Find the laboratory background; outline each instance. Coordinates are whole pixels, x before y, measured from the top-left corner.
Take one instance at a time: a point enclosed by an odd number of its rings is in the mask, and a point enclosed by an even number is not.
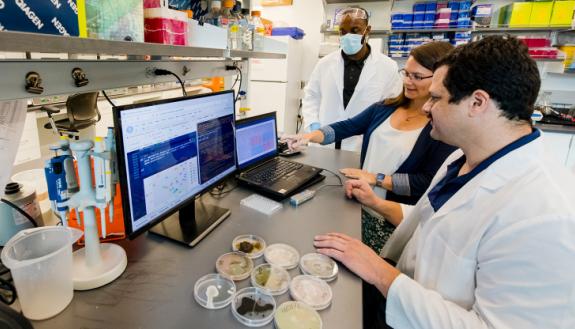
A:
[[[314,236],[337,231],[361,240],[365,206],[345,196],[343,185],[351,176],[341,168],[367,168],[376,161],[361,149],[361,139],[335,146],[312,142],[296,149],[281,136],[301,136],[357,114],[376,101],[397,95],[403,88],[400,81],[426,79],[403,70],[413,49],[437,41],[459,46],[495,35],[511,35],[524,42],[540,73],[541,85],[531,123],[543,132],[545,157],[575,174],[575,0],[535,1],[480,0],[121,0],[0,0],[0,243],[2,250],[0,269],[0,328],[363,328],[366,289],[361,279],[339,262],[315,251]],[[389,94],[344,96],[349,84],[328,66],[345,61],[345,75],[356,51],[347,52],[343,40],[352,34],[361,36],[346,46],[368,47],[370,58],[379,58],[390,70],[386,73],[368,60],[362,61],[350,93],[371,87]],[[347,18],[365,20],[370,31],[349,30]],[[455,149],[437,147],[442,161]],[[384,187],[386,175],[376,175],[373,184]],[[271,171],[261,172],[262,165],[273,162]],[[334,84],[333,94],[323,93],[330,82]]]

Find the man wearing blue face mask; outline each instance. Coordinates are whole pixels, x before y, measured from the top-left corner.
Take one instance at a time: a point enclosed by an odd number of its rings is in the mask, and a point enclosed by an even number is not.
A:
[[[326,56],[320,60],[314,69],[305,88],[305,94],[302,104],[302,112],[304,119],[304,129],[308,131],[316,130],[323,126],[353,117],[371,105],[386,98],[396,97],[402,91],[402,84],[396,63],[377,49],[372,49],[367,41],[371,30],[368,20],[368,13],[364,8],[349,7],[339,13],[336,23],[340,30],[340,45],[341,49]],[[355,136],[335,143],[336,147],[347,150],[360,151],[362,136]]]

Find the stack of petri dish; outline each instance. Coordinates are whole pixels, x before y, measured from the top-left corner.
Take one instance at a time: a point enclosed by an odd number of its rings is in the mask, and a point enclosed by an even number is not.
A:
[[[254,327],[259,327],[269,324],[273,319],[276,308],[276,303],[274,297],[258,287],[248,287],[238,291],[234,296],[232,300],[232,312],[235,318],[241,323],[247,326]]]
[[[232,247],[233,251],[246,253],[245,254],[249,257],[253,259],[258,258],[262,256],[266,247],[266,243],[264,239],[256,235],[247,234],[245,235],[240,235],[235,238],[232,243]]]
[[[290,284],[290,295],[295,301],[299,301],[306,304],[316,310],[322,310],[328,307],[331,303],[333,297],[331,288],[325,281],[314,276],[308,275],[300,275],[293,278]]]
[[[225,277],[218,274],[207,274],[196,281],[194,288],[194,296],[196,301],[202,306],[208,309],[219,309],[225,307],[230,304],[236,291],[236,287],[233,281]]]
[[[309,253],[301,257],[299,264],[301,272],[305,274],[314,276],[329,282],[333,280],[337,277],[338,273],[338,268],[337,264],[334,260],[329,257],[322,254],[316,253]]]
[[[271,264],[265,263],[255,267],[251,274],[251,282],[254,287],[257,287],[262,289],[274,296],[284,294],[289,288],[289,284],[291,279],[289,273],[284,268]]]
[[[243,280],[249,277],[251,272],[254,267],[253,261],[246,254],[238,252],[231,252],[220,256],[216,262],[216,266],[217,272],[224,276],[229,278],[234,281],[238,281]]]
[[[273,244],[267,247],[264,252],[264,257],[266,262],[274,265],[282,267],[286,269],[290,269],[294,268],[298,265],[299,259],[299,254],[297,250],[291,246],[286,244],[278,243],[277,244]]]
[[[277,329],[322,329],[323,325],[321,318],[317,311],[305,304],[297,301],[286,301],[277,308],[274,318],[274,324]]]

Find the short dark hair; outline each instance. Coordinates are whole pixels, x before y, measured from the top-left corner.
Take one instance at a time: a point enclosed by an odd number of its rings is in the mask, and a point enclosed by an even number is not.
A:
[[[488,36],[478,41],[457,47],[453,51],[436,63],[435,69],[445,65],[449,68],[443,83],[450,94],[449,103],[457,103],[479,89],[486,91],[493,100],[497,102],[505,117],[510,120],[530,122],[541,83],[539,72],[536,63],[529,55],[527,46],[517,38],[508,35],[506,36]]]

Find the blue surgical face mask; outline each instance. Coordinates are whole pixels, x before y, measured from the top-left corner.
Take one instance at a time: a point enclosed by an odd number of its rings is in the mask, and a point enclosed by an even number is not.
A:
[[[358,53],[361,49],[363,45],[362,41],[363,37],[363,34],[358,34],[348,33],[340,37],[340,44],[341,48],[346,55],[354,55]]]

